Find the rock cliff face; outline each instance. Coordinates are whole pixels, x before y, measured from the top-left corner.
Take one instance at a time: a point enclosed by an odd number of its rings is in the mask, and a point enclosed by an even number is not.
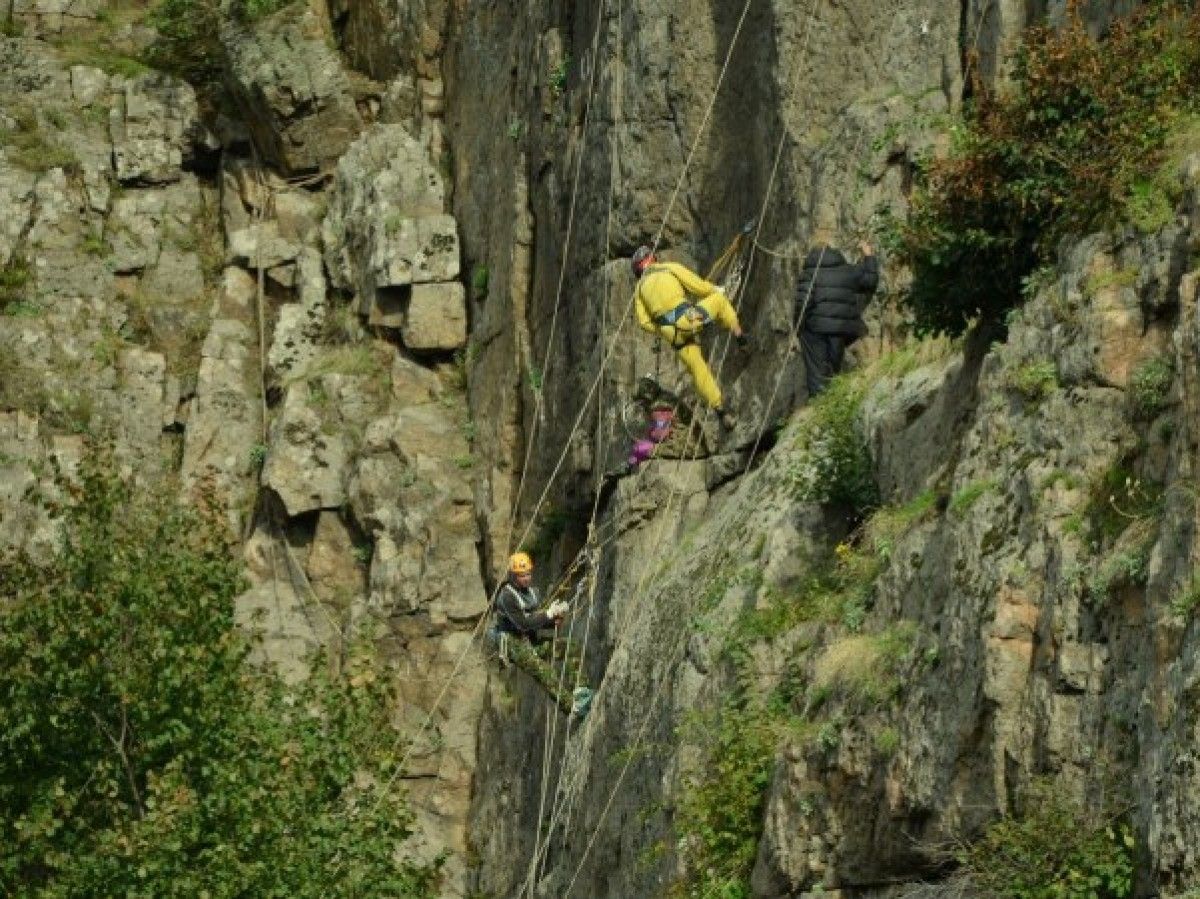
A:
[[[244,121],[207,120],[191,86],[157,73],[81,63],[80,34],[108,24],[95,4],[16,0],[8,17],[25,31],[0,43],[0,543],[52,552],[52,528],[20,499],[48,457],[70,466],[88,434],[110,434],[129,474],[186,492],[206,485],[227,502],[253,584],[238,606],[264,657],[300,679],[319,648],[337,666],[350,642],[369,640],[395,665],[398,735],[426,855],[448,854],[444,895],[633,897],[669,894],[713,865],[696,830],[706,783],[731,783],[727,803],[751,805],[743,866],[754,895],[873,894],[950,874],[942,848],[973,837],[997,815],[1022,812],[1027,787],[1043,775],[1087,807],[1123,783],[1143,894],[1180,894],[1200,884],[1197,686],[1195,441],[1200,168],[1185,162],[1177,219],[1152,233],[1120,232],[1078,239],[999,342],[902,344],[885,301],[857,351],[851,403],[883,505],[866,523],[812,499],[813,431],[829,427],[820,408],[806,407],[787,340],[798,257],[818,227],[848,245],[871,232],[881,208],[902,212],[917,156],[935,147],[975,76],[998,80],[1025,24],[1063,16],[1063,4],[924,0],[835,3],[608,0],[588,5],[434,0],[403,5],[313,0],[222,31],[228,87]],[[751,219],[759,242],[738,300],[755,352],[708,346],[740,425],[723,435],[699,413],[678,454],[599,490],[627,446],[627,408],[639,375],[651,370],[689,396],[671,357],[659,360],[629,317],[628,251],[644,241],[703,269]],[[590,595],[571,620],[597,700],[584,723],[562,719],[527,676],[483,661],[478,623],[511,549],[536,545],[540,579],[550,583],[583,544],[595,508]],[[750,794],[721,762],[762,732]],[[1097,29],[1133,4],[1093,1],[1084,11]]]

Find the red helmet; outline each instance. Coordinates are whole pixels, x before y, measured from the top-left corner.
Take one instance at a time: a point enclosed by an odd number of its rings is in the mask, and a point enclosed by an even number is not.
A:
[[[631,267],[634,275],[639,277],[646,265],[654,262],[654,254],[652,248],[645,245],[640,245],[634,252],[631,258]]]

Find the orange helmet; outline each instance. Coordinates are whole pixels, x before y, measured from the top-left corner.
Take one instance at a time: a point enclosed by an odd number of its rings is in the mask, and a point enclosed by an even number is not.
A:
[[[533,563],[531,558],[526,552],[519,552],[512,554],[509,558],[509,569],[510,573],[518,575],[529,574],[533,572]]]

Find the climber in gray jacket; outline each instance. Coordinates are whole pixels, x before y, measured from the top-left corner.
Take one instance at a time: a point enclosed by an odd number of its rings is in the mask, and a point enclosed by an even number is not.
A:
[[[845,349],[868,331],[861,315],[879,283],[879,263],[869,244],[860,241],[859,248],[863,258],[858,264],[851,264],[840,251],[819,239],[817,245],[807,254],[797,286],[794,311],[794,326],[799,326],[809,398],[814,397],[826,388],[830,379],[841,370]]]

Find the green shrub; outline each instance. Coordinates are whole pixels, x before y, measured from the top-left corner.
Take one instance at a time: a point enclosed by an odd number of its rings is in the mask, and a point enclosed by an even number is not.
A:
[[[1088,580],[1087,584],[1090,596],[1095,601],[1101,602],[1109,596],[1114,589],[1124,586],[1136,586],[1145,584],[1148,573],[1149,554],[1150,546],[1144,543],[1114,552],[1104,559]]]
[[[249,646],[234,622],[234,598],[245,588],[237,548],[222,530],[220,511],[208,504],[190,510],[174,503],[170,489],[138,494],[111,474],[116,467],[109,452],[87,455],[74,481],[58,483],[61,550],[47,567],[10,553],[0,559],[0,892],[6,895],[72,896],[283,895],[303,897],[364,895],[433,896],[438,866],[420,866],[397,857],[413,821],[392,775],[395,743],[389,712],[395,699],[369,662],[350,660],[347,679],[332,679],[318,663],[309,681],[294,687],[247,661]]]
[[[484,298],[487,294],[488,290],[490,275],[488,265],[481,264],[474,267],[471,279],[472,297],[477,300]]]
[[[1129,392],[1130,400],[1135,414],[1142,418],[1152,418],[1167,407],[1174,374],[1173,362],[1169,356],[1158,356],[1141,363],[1134,371],[1130,379]]]
[[[220,0],[161,0],[148,18],[149,24],[155,28],[156,36],[147,53],[147,61],[155,67],[179,76],[201,88],[209,88],[220,83],[224,61],[224,51],[219,39],[221,8]]]
[[[1074,7],[1062,27],[1031,28],[1015,62],[1011,83],[994,92],[980,82],[961,126],[953,129],[950,153],[923,165],[906,222],[891,222],[887,241],[900,258],[913,268],[914,280],[906,296],[919,330],[959,333],[977,316],[999,322],[1021,299],[1022,280],[1053,257],[1062,236],[1107,225],[1127,211],[1114,198],[1128,197],[1131,216],[1146,228],[1163,220],[1164,200],[1147,186],[1167,153],[1169,136],[1198,105],[1200,82],[1200,13],[1189,4],[1165,2],[1144,5],[1141,11],[1114,24],[1103,40],[1094,39]]]
[[[1178,618],[1186,620],[1191,617],[1200,606],[1200,578],[1193,576],[1181,592],[1171,599],[1170,604],[1172,614]]]
[[[781,734],[773,718],[760,710],[730,703],[721,710],[712,730],[714,736],[706,751],[701,773],[687,781],[674,821],[680,840],[680,851],[688,873],[684,882],[675,886],[669,895],[697,899],[720,897],[747,899],[751,895],[749,879],[755,861],[774,755]]]
[[[893,756],[900,746],[901,739],[899,731],[895,727],[888,726],[877,732],[874,738],[874,743],[876,751],[882,756],[886,758]]]
[[[790,476],[795,494],[802,501],[846,505],[856,514],[863,515],[879,505],[879,497],[869,450],[859,430],[857,419],[866,390],[865,380],[850,373],[833,379],[826,390],[815,399],[797,435],[798,460],[791,465]]]
[[[992,824],[980,839],[960,852],[958,858],[971,882],[972,894],[1015,899],[1122,899],[1133,894],[1134,842],[1130,828],[1102,814],[1091,813],[1063,796],[1050,781],[1039,781],[1032,787],[1024,803],[1024,815],[1004,818]]]
[[[1009,373],[1007,382],[1009,387],[1015,390],[1032,403],[1045,398],[1059,388],[1057,367],[1051,360],[1022,365]]]
[[[1160,484],[1143,480],[1134,475],[1127,462],[1121,461],[1109,467],[1090,485],[1088,502],[1084,510],[1084,518],[1088,525],[1090,539],[1097,541],[1113,540],[1121,535],[1135,522],[1154,518],[1161,509],[1163,490]]]

